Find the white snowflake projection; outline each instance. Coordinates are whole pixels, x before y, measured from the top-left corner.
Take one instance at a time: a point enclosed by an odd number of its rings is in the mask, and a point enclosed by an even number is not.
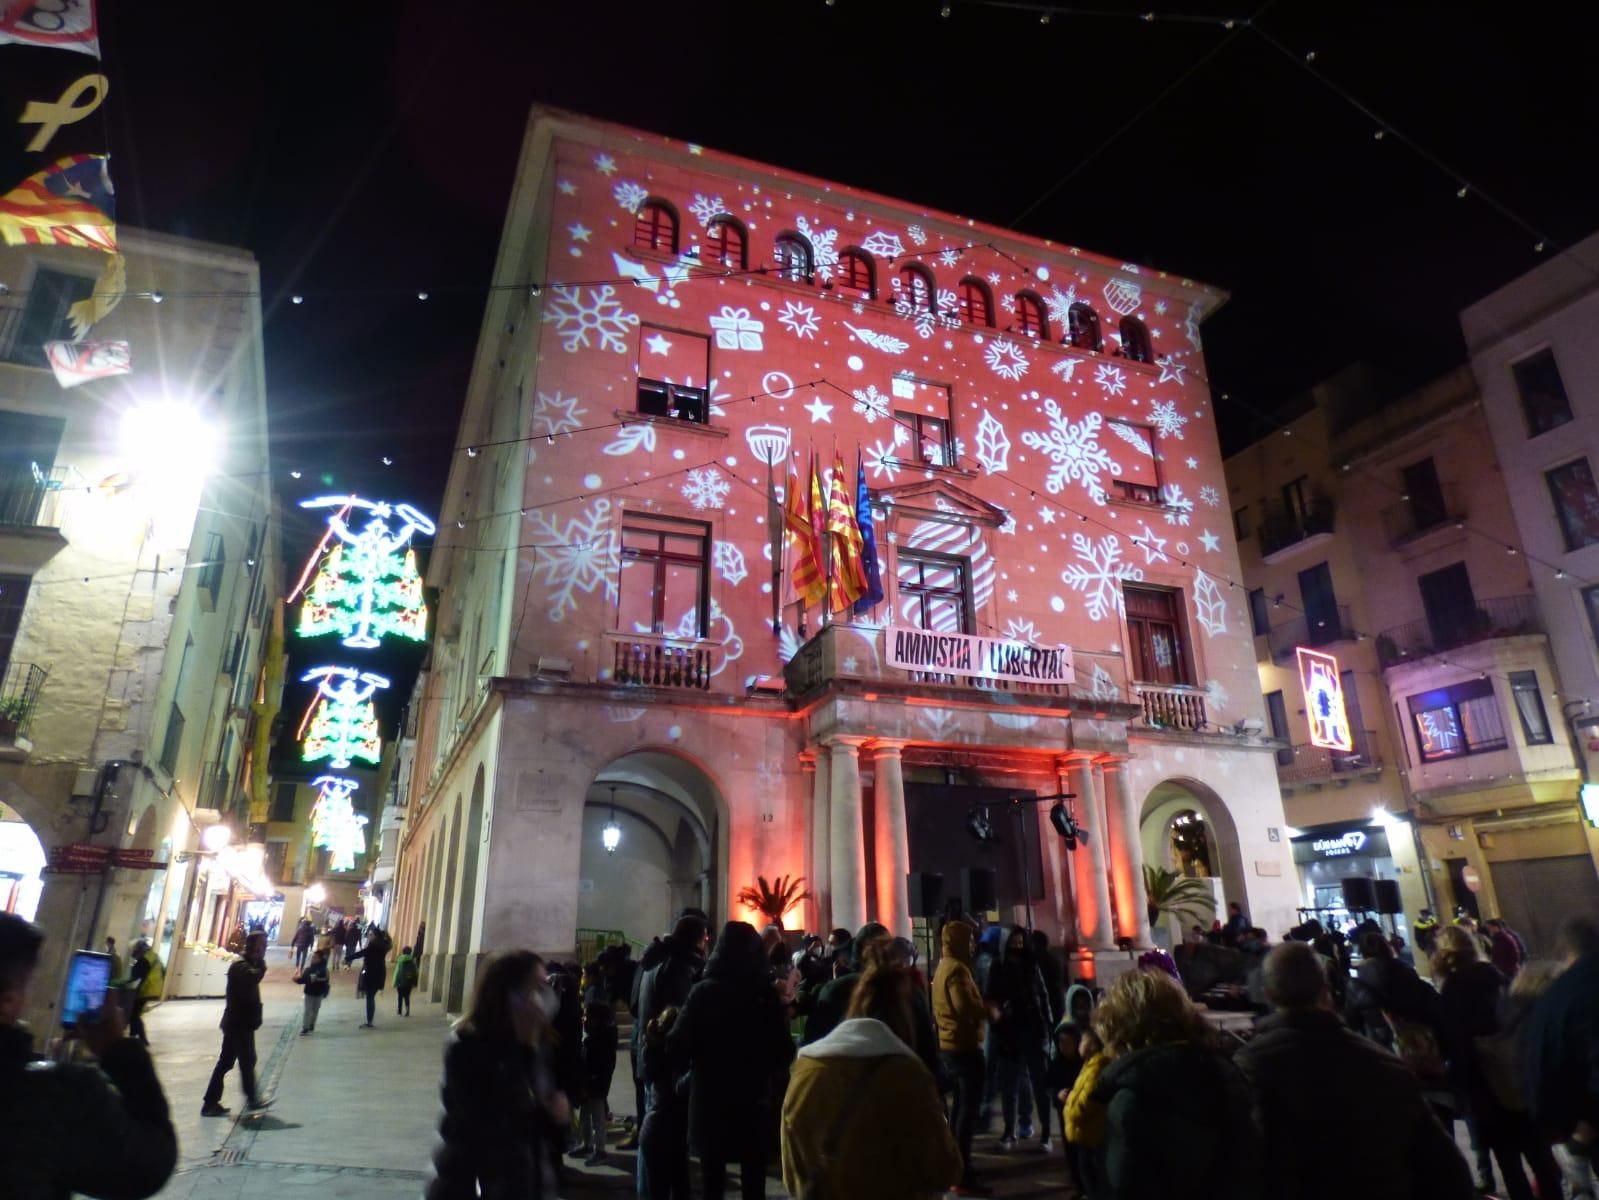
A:
[[[874,423],[878,418],[891,419],[892,397],[880,392],[874,383],[863,390],[853,389],[854,402],[852,410],[864,416],[868,424]]]
[[[936,303],[938,323],[947,329],[957,329],[963,325],[960,313],[958,300],[954,291],[947,289],[941,289],[937,292]]]
[[[1074,533],[1072,537],[1073,551],[1081,561],[1070,563],[1061,574],[1062,581],[1073,590],[1084,593],[1086,612],[1090,620],[1099,621],[1108,615],[1119,616],[1124,610],[1123,583],[1128,580],[1143,580],[1143,569],[1122,559],[1120,539],[1116,533],[1094,538],[1082,533]]]
[[[886,442],[879,442],[864,451],[865,466],[874,480],[882,479],[893,483],[902,464],[896,456],[898,449],[898,437]]]
[[[904,246],[897,235],[883,231],[875,231],[861,242],[861,248],[867,253],[881,258],[894,259],[904,254]],[[911,233],[913,242],[917,240]],[[914,225],[911,230],[917,230]]]
[[[1142,295],[1140,287],[1130,280],[1114,278],[1105,284],[1102,293],[1108,306],[1120,316],[1128,316],[1135,312],[1141,303]]]
[[[690,278],[693,267],[697,265],[695,257],[686,253],[681,256],[675,264],[663,264],[658,278],[645,265],[631,260],[613,251],[613,263],[618,275],[629,282],[633,287],[649,292],[655,296],[657,303],[673,308],[681,308],[681,301],[676,295],[676,288]]]
[[[1059,376],[1063,382],[1072,382],[1074,371],[1080,360],[1072,357],[1066,357],[1058,360],[1051,366],[1051,372]]]
[[[1101,364],[1096,367],[1094,382],[1103,388],[1107,394],[1114,396],[1120,396],[1126,387],[1125,374],[1120,368],[1107,364]]]
[[[737,587],[748,575],[744,554],[734,542],[718,541],[713,550],[713,568],[729,583]]]
[[[1010,617],[1003,632],[1003,637],[1008,640],[1022,642],[1033,645],[1040,644],[1041,634],[1032,620],[1022,620]]]
[[[647,190],[636,182],[623,180],[617,183],[613,190],[613,195],[617,203],[628,213],[635,214],[647,199],[649,194]]]
[[[593,161],[594,168],[600,173],[609,176],[618,169],[613,156],[603,153],[596,156]]]
[[[1201,350],[1202,346],[1200,329],[1201,323],[1201,312],[1200,305],[1197,301],[1190,304],[1184,327],[1186,337],[1195,351]]]
[[[1148,523],[1144,521],[1140,532],[1131,538],[1132,543],[1143,551],[1145,558],[1145,565],[1170,561],[1165,549],[1168,539],[1157,536]]]
[[[1194,584],[1194,617],[1210,636],[1217,636],[1227,632],[1227,614],[1224,596],[1212,578],[1202,570],[1196,570]]]
[[[909,348],[910,343],[902,339],[855,326],[847,321],[842,323],[858,340],[869,347],[894,355],[899,355]]]
[[[1001,282],[1001,275],[997,272],[992,272],[987,275],[987,280],[991,286],[998,286]]]
[[[956,266],[960,259],[961,253],[959,249],[951,247],[943,250],[938,254],[939,262],[945,267],[952,267]]]
[[[1194,501],[1184,495],[1181,486],[1176,483],[1167,483],[1162,487],[1161,502],[1165,509],[1165,519],[1167,523],[1186,527],[1190,525],[1194,508]]]
[[[975,457],[987,474],[1008,470],[1008,459],[1011,443],[1002,424],[986,407],[976,429],[975,440]]]
[[[655,426],[648,422],[630,424],[624,424],[618,431],[614,439],[601,449],[604,454],[617,457],[626,456],[640,449],[648,454],[656,450],[656,433]]]
[[[531,417],[532,432],[537,435],[552,436],[581,428],[581,420],[586,410],[579,406],[579,397],[565,396],[559,391],[550,394],[539,391]]]
[[[698,221],[702,227],[708,226],[713,219],[727,211],[722,198],[718,196],[713,198],[701,193],[695,193],[691,202],[688,206],[689,211]]]
[[[928,236],[922,226],[913,224],[907,227],[907,236],[912,243],[918,246],[925,245]]]
[[[709,317],[708,322],[715,332],[715,345],[718,349],[742,351],[760,351],[764,349],[763,336],[764,322],[751,316],[750,309],[723,306],[718,314]]]
[[[1070,324],[1070,308],[1078,302],[1075,285],[1070,285],[1064,293],[1057,287],[1051,287],[1044,299],[1049,319],[1063,332],[1068,331]]]
[[[1207,708],[1212,711],[1222,711],[1226,709],[1230,701],[1230,695],[1224,684],[1219,680],[1213,678],[1206,681],[1204,687],[1207,699]]]
[[[1186,366],[1180,360],[1181,355],[1170,355],[1156,360],[1160,370],[1159,382],[1174,382],[1180,385],[1184,382],[1183,376]]]
[[[1183,428],[1190,419],[1178,412],[1175,400],[1154,400],[1151,405],[1148,415],[1149,422],[1162,437],[1184,439]]]
[[[1113,677],[1105,669],[1101,664],[1095,662],[1091,675],[1089,694],[1096,699],[1115,701],[1121,699],[1121,692]]]
[[[810,243],[815,273],[823,280],[831,280],[838,265],[838,230],[811,226],[803,215],[797,215],[795,228]]]
[[[1211,485],[1203,485],[1198,492],[1200,501],[1210,507],[1218,507],[1220,503],[1220,497],[1218,489]]]
[[[911,296],[903,289],[897,276],[892,282],[893,294],[892,305],[896,315],[910,321],[917,336],[924,339],[931,337],[936,325],[935,313],[923,305],[913,304]]]
[[[800,650],[802,643],[796,631],[785,624],[780,631],[777,651],[779,660],[785,663],[789,662]]]
[[[1170,637],[1164,631],[1157,631],[1152,634],[1150,642],[1152,648],[1155,665],[1160,668],[1167,669],[1173,667],[1175,649]]]
[[[553,287],[542,318],[545,323],[554,322],[564,350],[570,353],[596,346],[601,350],[623,353],[627,352],[629,331],[638,321],[637,316],[626,312],[617,300],[615,288],[610,285],[594,288],[557,286]]]
[[[697,510],[722,509],[731,490],[731,484],[719,469],[713,466],[707,466],[689,471],[680,491],[686,500]]]
[[[1106,493],[1100,477],[1105,473],[1115,475],[1121,468],[1098,442],[1103,417],[1097,412],[1087,413],[1080,422],[1072,422],[1053,398],[1045,398],[1043,408],[1052,428],[1045,434],[1029,430],[1022,433],[1022,443],[1045,454],[1053,461],[1045,483],[1050,493],[1060,493],[1070,482],[1079,481],[1096,504],[1106,504]]]
[[[1156,315],[1164,315],[1168,309],[1168,305],[1167,301],[1163,299],[1159,299],[1154,303],[1153,308]]]
[[[1113,420],[1108,424],[1109,431],[1148,458],[1153,456],[1153,449],[1149,441],[1138,428],[1121,421]]]
[[[789,300],[777,314],[777,321],[791,330],[798,339],[812,339],[820,326],[812,306]]]
[[[1029,363],[1026,357],[1013,343],[1003,340],[993,340],[988,343],[984,353],[985,362],[994,373],[1005,379],[1013,381],[1018,380],[1027,373]]]
[[[1015,313],[1017,305],[1016,297],[1010,294],[1006,294],[1000,297],[1000,306],[1006,313]]]
[[[615,603],[620,562],[617,540],[610,521],[612,500],[601,496],[584,512],[563,522],[559,517],[540,511],[530,517],[535,544],[532,579],[547,585],[551,605],[548,614],[550,621],[559,622],[577,606],[579,593],[590,596],[600,591],[607,602]]]

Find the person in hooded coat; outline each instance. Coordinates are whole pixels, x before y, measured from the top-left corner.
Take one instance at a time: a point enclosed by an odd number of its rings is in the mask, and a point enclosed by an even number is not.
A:
[[[825,1037],[801,1049],[782,1107],[782,1154],[784,1183],[790,1195],[908,1200],[940,1194],[962,1177],[962,1159],[943,1114],[936,1082],[907,1042],[913,1035],[910,999],[916,989],[910,969],[880,941],[869,946],[866,965],[852,991],[847,1017]]]
[[[806,1019],[801,1045],[808,1045],[824,1037],[844,1019],[853,989],[862,970],[867,947],[878,939],[893,939],[885,925],[868,921],[855,935],[848,947],[848,969],[821,989],[817,994]],[[941,1078],[937,1035],[934,1028],[932,1014],[925,993],[917,989],[912,996],[912,1020],[915,1033],[913,1047],[936,1078]]]
[[[1381,932],[1368,930],[1358,939],[1362,960],[1347,988],[1344,1017],[1350,1028],[1389,1049],[1393,1049],[1393,1031],[1387,1013],[1436,1031],[1440,1030],[1441,1014],[1440,998],[1434,988],[1419,976],[1415,970],[1398,959],[1391,945]]]
[[[638,1120],[632,1135],[621,1144],[621,1149],[635,1148],[644,1117],[648,1111],[648,1095],[643,1067],[644,1032],[652,1021],[669,1008],[681,1008],[693,986],[703,974],[708,933],[705,917],[697,911],[685,910],[678,918],[670,935],[651,944],[640,959],[635,975],[630,1005],[634,1019],[630,1040],[630,1054],[633,1070]]]
[[[1005,944],[1004,957],[991,970],[986,998],[992,1023],[1004,1127],[998,1148],[1010,1151],[1016,1144],[1018,1091],[1026,1087],[1040,1116],[1041,1147],[1048,1152],[1052,1147],[1050,1111],[1052,1107],[1047,1089],[1046,1052],[1054,1022],[1047,987],[1037,967],[1026,930],[1014,926]],[[1024,1122],[1022,1138],[1030,1135]]]
[[[1096,1145],[1085,1146],[1081,1158],[1089,1200],[1167,1200],[1177,1194],[1188,1200],[1260,1200],[1265,1195],[1260,1171],[1261,1141],[1252,1113],[1252,1096],[1242,1073],[1216,1048],[1214,1035],[1178,983],[1162,971],[1136,970],[1123,974],[1110,987],[1092,1016],[1094,1031],[1103,1044],[1105,1060],[1093,1089],[1093,1101],[1103,1109],[1104,1130]]]
[[[972,972],[976,931],[970,923],[956,919],[945,922],[942,932],[942,956],[935,972],[932,990],[932,1004],[945,1078],[952,1084],[954,1095],[950,1120],[965,1168],[961,1182],[962,1189],[973,1193],[980,1188],[973,1171],[971,1152],[985,1078],[983,1047],[987,1021],[986,1008]]]
[[[764,1194],[773,1082],[794,1058],[795,1051],[782,1004],[770,979],[769,962],[759,934],[748,922],[729,922],[724,926],[706,968],[705,977],[692,988],[667,1038],[668,1059],[687,1066],[691,1082],[689,1110],[689,1138],[700,1158],[706,1200],[721,1200],[725,1193],[728,1162],[739,1162],[744,1200],[761,1200]]]

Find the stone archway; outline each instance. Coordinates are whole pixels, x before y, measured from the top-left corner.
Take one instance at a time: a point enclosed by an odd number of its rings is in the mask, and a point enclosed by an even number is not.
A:
[[[464,1007],[472,931],[477,905],[477,883],[485,798],[485,769],[480,763],[476,771],[468,805],[463,836],[463,857],[451,951],[447,1011],[462,1012]],[[461,818],[458,805],[455,818]]]
[[[668,930],[677,912],[688,906],[703,908],[716,921],[727,905],[727,819],[721,791],[704,767],[677,752],[652,749],[629,752],[602,767],[585,792],[582,813],[576,925],[578,929],[621,931],[630,941],[645,943]],[[614,854],[605,851],[601,836],[613,813],[622,835]]]
[[[43,886],[42,873],[46,860],[45,848],[32,825],[16,810],[0,802],[0,911],[11,912],[31,921],[35,916]]]
[[[1162,781],[1151,788],[1142,805],[1140,824],[1140,837],[1146,863],[1182,870],[1173,842],[1173,825],[1188,814],[1197,814],[1203,823],[1212,877],[1219,881],[1218,914],[1224,917],[1227,903],[1234,900],[1243,903],[1246,898],[1246,878],[1236,825],[1225,802],[1210,786],[1191,778],[1174,778]],[[1173,930],[1175,941],[1181,941],[1181,930]]]

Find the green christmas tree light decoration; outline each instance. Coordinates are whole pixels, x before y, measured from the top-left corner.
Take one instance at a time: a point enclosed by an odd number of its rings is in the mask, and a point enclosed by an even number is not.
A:
[[[349,667],[325,666],[308,670],[301,681],[316,682],[318,694],[314,711],[303,740],[302,759],[308,763],[325,759],[333,769],[347,769],[357,758],[376,765],[382,753],[378,720],[372,698],[377,690],[389,687],[389,680],[372,672],[361,672]]]
[[[302,605],[298,633],[306,638],[338,633],[345,646],[357,649],[378,648],[387,635],[421,642],[427,638],[427,613],[415,553],[409,546],[413,535],[434,533],[434,523],[409,505],[391,505],[350,495],[320,497],[302,502],[301,507],[334,509],[328,519],[329,529],[340,541],[319,565]],[[358,508],[368,516],[359,529],[352,528],[346,517]]]
[[[354,812],[351,797],[360,785],[354,780],[336,776],[321,776],[311,782],[320,792],[310,815],[313,845],[330,850],[329,869],[336,872],[354,870],[356,856],[366,852],[365,826],[369,820],[365,815]]]

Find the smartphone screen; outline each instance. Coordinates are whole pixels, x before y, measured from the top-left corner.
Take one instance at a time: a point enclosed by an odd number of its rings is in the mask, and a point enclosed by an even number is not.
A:
[[[104,1006],[112,972],[112,960],[108,954],[79,950],[74,952],[68,971],[62,1007],[62,1023],[64,1028],[74,1029],[86,1014],[96,1013]]]

